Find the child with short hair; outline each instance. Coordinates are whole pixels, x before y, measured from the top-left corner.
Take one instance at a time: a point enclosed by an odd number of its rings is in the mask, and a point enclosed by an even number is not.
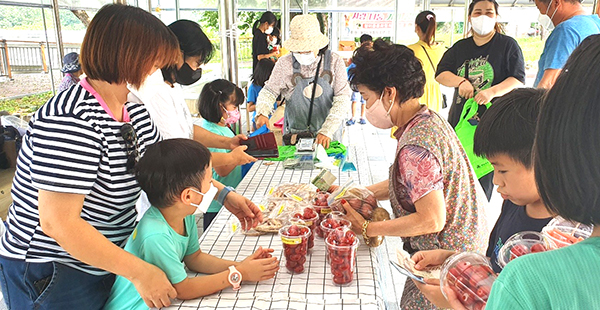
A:
[[[227,80],[223,79],[218,79],[206,84],[202,89],[198,103],[198,110],[202,118],[200,126],[210,132],[223,136],[231,138],[236,136],[229,126],[238,122],[240,118],[239,107],[244,100],[244,95],[242,90],[234,84]],[[225,185],[235,188],[242,181],[242,171],[241,166],[234,164],[214,167],[212,177]],[[208,210],[204,215],[203,225],[205,231],[223,206],[216,201],[212,201]],[[228,153],[232,151],[229,149],[209,148],[212,153]]]
[[[544,90],[529,88],[519,88],[497,99],[493,105],[483,115],[477,127],[474,139],[474,152],[479,156],[485,156],[494,166],[494,184],[498,186],[498,191],[504,200],[501,213],[491,233],[486,256],[490,259],[494,272],[500,272],[501,268],[497,264],[497,258],[499,250],[507,239],[516,233],[524,231],[540,231],[552,219],[552,215],[547,209],[541,198],[536,186],[534,172],[532,164],[532,152],[535,135],[535,130]],[[413,258],[416,269],[423,269],[429,266],[441,265],[454,251],[440,249],[436,250],[416,252]],[[439,307],[450,308],[441,292],[439,286],[416,284],[427,298]]]
[[[210,153],[202,144],[190,139],[169,139],[150,146],[135,168],[135,174],[141,188],[145,191],[152,206],[144,215],[125,245],[125,250],[163,270],[177,292],[177,299],[192,299],[211,294],[233,285],[234,289],[238,288],[241,281],[260,281],[273,278],[278,269],[278,258],[270,256],[273,250],[259,247],[257,251],[241,262],[228,261],[202,252],[199,247],[197,229],[194,213],[205,212],[217,191],[212,183]],[[110,296],[103,309],[149,309],[129,279],[118,276],[112,288]],[[211,275],[188,278],[185,267],[192,271]]]
[[[253,130],[257,130],[255,121],[256,113],[256,102],[258,95],[266,83],[269,79],[273,70],[275,63],[267,58],[259,60],[251,78],[251,82],[248,88],[247,99],[247,108],[249,112],[253,112],[252,117],[252,126]],[[277,103],[274,103],[274,109],[277,109]]]

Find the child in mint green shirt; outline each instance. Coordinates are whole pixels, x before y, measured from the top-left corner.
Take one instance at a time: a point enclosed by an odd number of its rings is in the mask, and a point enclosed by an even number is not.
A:
[[[258,281],[272,278],[278,269],[277,258],[270,256],[273,250],[260,248],[242,262],[228,261],[202,252],[199,247],[197,228],[194,214],[205,212],[217,192],[212,182],[210,156],[208,149],[198,142],[188,139],[171,139],[162,141],[148,148],[143,157],[136,166],[136,178],[141,188],[145,191],[152,206],[144,215],[126,243],[125,250],[162,270],[176,290],[178,299],[191,299],[215,293],[232,285],[237,286],[242,281]],[[148,309],[132,282],[118,275],[103,309]],[[185,266],[191,271],[210,275],[188,278]]]
[[[239,106],[243,103],[244,99],[243,91],[234,84],[227,80],[219,79],[208,83],[203,88],[198,103],[198,110],[202,118],[201,127],[213,133],[223,136],[231,138],[235,136],[233,132],[229,126],[238,122],[240,118]],[[242,181],[242,168],[238,165],[233,164],[213,168],[212,178],[227,186],[236,187]],[[213,201],[204,216],[204,230],[206,230],[222,206],[218,202]],[[209,148],[212,153],[227,153],[232,151],[229,149]]]

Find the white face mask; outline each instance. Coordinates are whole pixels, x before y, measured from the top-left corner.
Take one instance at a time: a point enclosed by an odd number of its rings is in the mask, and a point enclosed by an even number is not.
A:
[[[292,53],[295,59],[302,65],[310,65],[316,61],[316,57],[313,52],[303,54],[294,52],[295,53]]]
[[[271,26],[267,29],[266,29],[264,33],[268,35],[272,33],[273,31],[273,27]]]
[[[218,191],[218,190],[211,182],[209,190],[205,193],[203,193],[197,190],[193,189],[190,189],[193,191],[203,196],[202,201],[198,204],[191,203],[189,204],[197,208],[195,212],[194,211],[194,215],[202,213],[206,213],[210,205]]]
[[[481,15],[477,17],[472,17],[471,20],[472,27],[474,32],[481,36],[483,36],[487,35],[493,31],[496,23],[496,19],[494,18],[489,17],[485,15]]]
[[[538,17],[538,22],[546,29],[550,31],[554,29],[554,25],[552,21],[552,19],[557,11],[558,7],[557,6],[554,12],[551,17],[547,15],[551,6],[552,2],[550,2],[548,6],[547,10],[545,14],[540,14]]]

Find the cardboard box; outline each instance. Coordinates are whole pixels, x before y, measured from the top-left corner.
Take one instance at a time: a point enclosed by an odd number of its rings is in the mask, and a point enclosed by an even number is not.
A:
[[[339,41],[338,50],[341,51],[354,51],[354,50],[356,47],[356,43],[353,41]]]

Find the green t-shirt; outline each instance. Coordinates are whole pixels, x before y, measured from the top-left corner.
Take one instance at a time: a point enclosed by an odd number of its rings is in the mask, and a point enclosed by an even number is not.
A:
[[[186,236],[180,235],[171,228],[157,208],[151,207],[144,215],[126,243],[125,250],[147,262],[156,266],[162,270],[172,284],[181,283],[187,276],[183,260],[185,256],[191,255],[199,250],[198,233],[194,215],[187,216],[184,220],[185,224]],[[121,276],[117,276],[108,300],[104,307],[105,310],[136,309],[148,309],[132,282]]]
[[[503,270],[493,285],[490,297],[487,303],[486,310],[499,309],[515,310],[522,309],[600,309],[600,237],[594,237],[561,249],[540,253],[526,255],[510,262]]]
[[[236,187],[241,182],[242,178],[242,171],[241,166],[236,166],[227,176],[223,177],[219,176],[213,169],[213,179],[218,181],[223,184],[227,186]],[[201,123],[201,127],[215,134],[227,137],[234,137],[234,133],[227,127],[221,126],[203,119]],[[212,201],[209,208],[208,208],[207,212],[218,212],[221,208],[222,205],[216,201]],[[207,148],[213,153],[228,153],[232,151],[227,149],[211,148]]]

